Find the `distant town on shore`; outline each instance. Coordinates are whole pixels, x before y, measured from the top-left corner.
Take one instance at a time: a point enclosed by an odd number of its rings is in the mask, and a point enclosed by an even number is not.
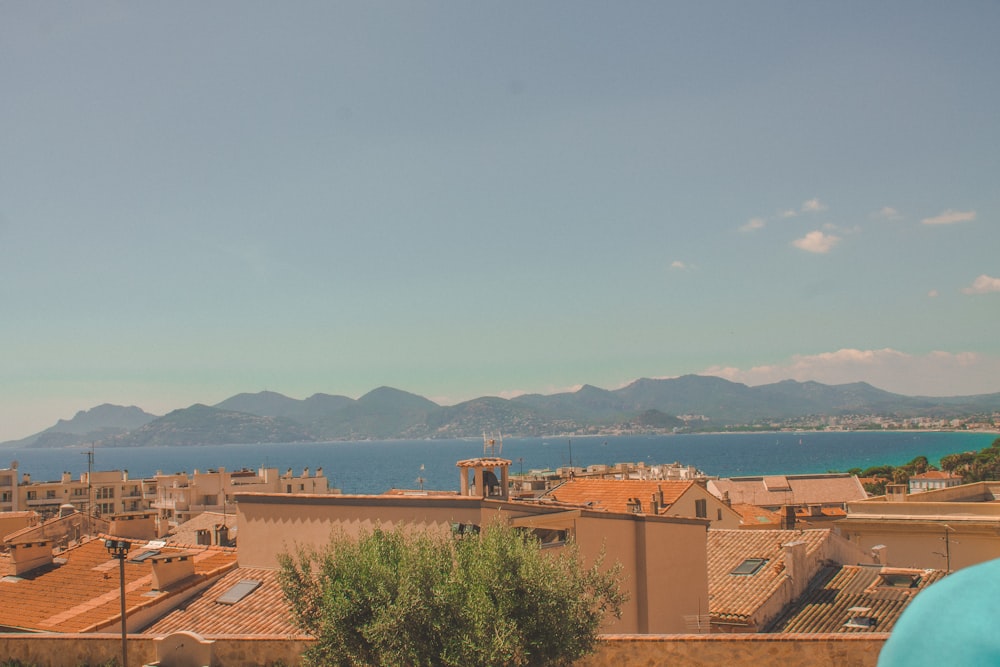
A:
[[[715,377],[689,375],[671,379],[640,379],[617,391],[586,385],[576,391],[549,395],[529,394],[510,399],[482,397],[445,407],[421,396],[384,386],[355,399],[340,395],[316,394],[300,401],[272,391],[238,394],[213,406],[197,404],[158,417],[133,406],[100,405],[28,437],[1,444],[10,447],[60,447],[86,445],[122,447],[165,446],[270,442],[318,442],[339,440],[464,438],[501,430],[512,438],[554,435],[605,435],[798,430],[866,430],[943,429],[995,431],[1000,427],[1000,393],[957,397],[916,397],[886,392],[864,382],[836,385],[790,380],[754,387]]]

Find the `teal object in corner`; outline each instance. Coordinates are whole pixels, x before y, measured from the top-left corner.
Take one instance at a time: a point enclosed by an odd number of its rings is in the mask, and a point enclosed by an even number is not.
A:
[[[878,667],[939,667],[943,665],[961,665],[965,667],[1000,665],[1000,630],[996,621],[1000,616],[1000,558],[960,570],[931,586],[916,597],[903,613],[882,650],[878,662]]]

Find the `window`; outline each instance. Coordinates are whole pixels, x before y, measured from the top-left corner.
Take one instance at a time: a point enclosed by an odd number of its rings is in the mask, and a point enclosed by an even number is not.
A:
[[[33,490],[27,492],[27,500],[35,500],[37,497],[37,492]]]
[[[745,560],[738,566],[729,573],[732,575],[743,575],[747,576],[752,575],[759,571],[768,561],[767,559],[759,558],[750,558]]]
[[[699,518],[707,518],[707,503],[706,499],[696,499],[695,502],[696,516]]]
[[[100,487],[97,490],[96,498],[100,499],[109,499],[114,498],[114,487]]]
[[[46,498],[48,499],[52,499],[56,498],[56,491],[54,490],[47,490],[46,493]]]
[[[721,509],[722,508],[718,509],[717,510],[717,520],[720,521],[721,521],[723,517],[723,513]]]

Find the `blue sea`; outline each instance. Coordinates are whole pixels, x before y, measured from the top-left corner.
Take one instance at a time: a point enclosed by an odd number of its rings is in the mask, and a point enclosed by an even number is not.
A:
[[[802,432],[593,437],[504,438],[502,456],[513,461],[512,473],[540,469],[642,461],[649,464],[680,462],[719,477],[777,474],[823,473],[885,464],[900,465],[922,454],[935,464],[946,454],[987,448],[998,435],[989,433],[935,432]],[[186,472],[224,467],[228,470],[259,467],[292,468],[296,474],[322,467],[332,486],[353,494],[380,493],[393,488],[419,489],[421,478],[425,489],[458,490],[459,474],[455,462],[483,455],[483,442],[477,439],[458,440],[373,441],[287,444],[238,444],[183,447],[97,448],[94,452],[93,470],[128,470],[131,478],[149,477],[157,473]],[[20,472],[29,473],[34,481],[58,480],[64,470],[76,478],[87,469],[87,448],[1,449],[0,454],[18,462]]]

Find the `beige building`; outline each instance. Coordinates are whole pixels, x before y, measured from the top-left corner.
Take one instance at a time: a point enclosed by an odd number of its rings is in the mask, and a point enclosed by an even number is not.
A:
[[[190,476],[185,473],[164,474],[158,472],[154,479],[156,494],[151,507],[158,512],[160,520],[175,525],[189,520],[204,512],[235,514],[234,494],[244,492],[324,494],[330,492],[328,481],[321,467],[312,472],[307,468],[300,474],[294,474],[290,468],[282,475],[277,468],[261,468],[255,471],[246,469],[231,471],[221,468],[203,471],[196,470]]]
[[[880,554],[880,563],[905,568],[936,568],[950,572],[1000,556],[1000,482],[980,482],[909,495],[906,485],[889,485],[887,495],[847,504],[847,517],[835,523],[841,535],[864,550]]]
[[[909,479],[909,494],[962,485],[962,477],[949,472],[935,470],[913,475]]]
[[[44,515],[55,515],[63,505],[70,505],[78,511],[99,516],[129,512],[141,512],[149,510],[156,494],[155,481],[150,479],[131,479],[127,471],[113,470],[83,473],[75,480],[68,471],[63,473],[61,479],[53,481],[32,481],[30,474],[22,473],[20,483],[16,486],[17,504],[22,510],[33,510]],[[4,476],[0,475],[0,489],[3,483]]]
[[[679,633],[688,631],[691,619],[708,608],[708,585],[705,565],[707,520],[626,514],[459,495],[412,492],[377,496],[254,494],[237,495],[240,568],[276,568],[279,554],[301,547],[323,548],[336,530],[353,536],[377,526],[390,527],[401,524],[446,532],[486,526],[497,519],[536,531],[546,548],[561,548],[570,535],[576,540],[585,559],[590,563],[604,549],[607,563],[622,562],[626,573],[625,583],[630,595],[620,620],[610,619],[605,631],[616,633]]]

